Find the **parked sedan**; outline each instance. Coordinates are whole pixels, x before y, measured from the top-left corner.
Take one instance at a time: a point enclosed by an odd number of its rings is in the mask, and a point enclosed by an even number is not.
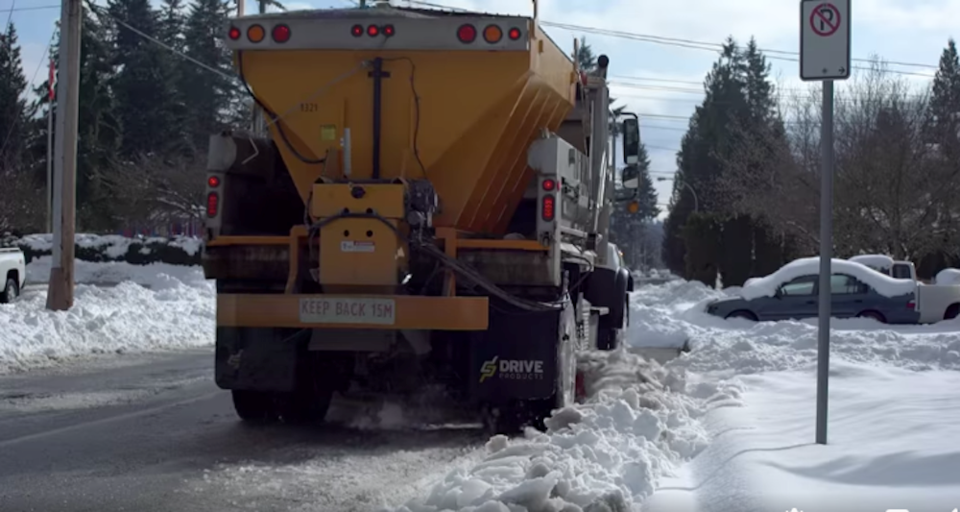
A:
[[[919,322],[919,313],[915,308],[914,293],[891,294],[889,289],[885,289],[886,295],[878,292],[877,287],[863,281],[873,281],[873,276],[863,272],[864,267],[857,265],[856,272],[847,273],[837,272],[836,262],[833,267],[835,272],[831,277],[832,317],[841,318],[861,317],[874,319],[881,323],[898,324],[915,324]],[[818,316],[818,298],[819,292],[818,275],[814,273],[792,277],[777,286],[772,294],[748,294],[749,298],[740,297],[721,299],[708,304],[707,310],[709,314],[725,318],[743,318],[755,321],[774,321],[779,320],[813,318]],[[867,268],[869,273],[877,273],[878,278],[891,279]],[[860,278],[854,277],[853,273],[859,274]]]

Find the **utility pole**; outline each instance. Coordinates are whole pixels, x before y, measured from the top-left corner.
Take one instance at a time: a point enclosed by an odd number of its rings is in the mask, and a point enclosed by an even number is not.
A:
[[[53,128],[53,110],[55,95],[54,83],[56,79],[55,64],[53,57],[51,55],[49,65],[48,90],[47,142],[47,163],[46,190],[46,230],[52,233],[53,227],[52,222],[52,200],[54,147]]]
[[[53,230],[52,264],[46,307],[52,310],[66,310],[72,307],[74,299],[74,271],[76,192],[77,139],[78,128],[81,27],[82,0],[62,0],[61,31],[59,54],[61,85],[57,91],[57,105],[58,109],[54,169]]]

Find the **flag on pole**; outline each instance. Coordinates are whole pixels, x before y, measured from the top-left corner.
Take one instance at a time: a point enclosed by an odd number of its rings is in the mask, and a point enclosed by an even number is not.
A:
[[[54,93],[55,69],[55,64],[53,59],[51,57],[49,67],[48,92],[48,99],[52,102],[55,96]]]

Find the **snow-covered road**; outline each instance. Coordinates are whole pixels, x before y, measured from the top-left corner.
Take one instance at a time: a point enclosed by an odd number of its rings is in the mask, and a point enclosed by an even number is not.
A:
[[[911,509],[949,512],[960,505],[960,451],[948,440],[960,438],[960,319],[927,326],[885,326],[863,319],[834,322],[829,446],[813,445],[816,347],[816,320],[753,324],[742,320],[726,321],[705,315],[703,302],[728,294],[681,280],[644,288],[633,294],[628,351],[588,354],[581,363],[588,371],[589,402],[556,413],[546,433],[530,432],[524,437],[486,439],[468,428],[424,430],[407,421],[390,429],[343,426],[344,445],[320,449],[301,443],[271,445],[269,456],[250,452],[248,457],[195,460],[203,475],[181,476],[179,507],[203,496],[230,496],[227,509],[320,511],[475,512],[735,511],[803,510],[810,511]],[[67,314],[43,311],[43,290],[32,291],[18,304],[0,308],[0,365],[0,372],[35,368],[97,353],[153,351],[205,346],[212,343],[214,290],[196,269],[153,267],[133,271],[122,264],[85,264],[78,274],[91,282],[122,282],[113,288],[79,286],[76,308]],[[178,426],[180,436],[201,435],[205,425],[235,422],[219,398],[216,418],[191,408],[194,424]],[[647,347],[679,347],[686,344],[693,350],[661,366],[632,352]],[[109,394],[87,403],[88,408],[113,400]],[[42,261],[31,271],[43,275]],[[34,401],[33,408],[53,405]],[[0,420],[9,408],[0,407]]]

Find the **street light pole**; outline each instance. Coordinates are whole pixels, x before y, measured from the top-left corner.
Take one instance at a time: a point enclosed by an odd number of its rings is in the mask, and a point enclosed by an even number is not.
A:
[[[688,190],[689,190],[693,198],[694,202],[694,212],[699,212],[699,206],[698,197],[694,189],[686,182],[678,178],[674,178],[658,177],[657,180],[662,182],[667,181],[674,181],[680,184]]]

